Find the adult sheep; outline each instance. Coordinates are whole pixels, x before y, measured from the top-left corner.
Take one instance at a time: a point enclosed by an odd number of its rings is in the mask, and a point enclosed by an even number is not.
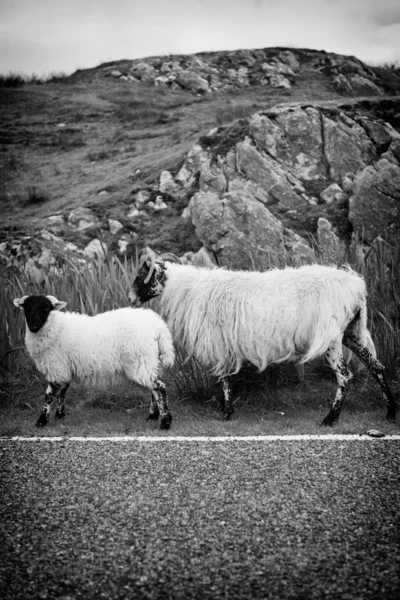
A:
[[[89,386],[104,388],[126,380],[133,381],[151,390],[151,401],[148,419],[157,420],[161,416],[160,429],[169,429],[172,419],[167,400],[165,385],[158,377],[161,367],[173,366],[174,350],[171,335],[162,318],[153,311],[144,309],[121,308],[92,316],[69,312],[60,312],[67,304],[50,295],[32,295],[14,299],[14,305],[24,312],[26,323],[26,347],[38,370],[45,375],[48,385],[45,395],[45,404],[35,425],[42,426],[48,424],[51,402],[59,395],[56,418],[65,417],[65,396],[71,380],[79,380]]]
[[[232,398],[229,375],[238,372],[244,362],[248,361],[263,371],[270,364],[285,361],[304,363],[324,354],[336,375],[338,388],[330,410],[321,424],[330,425],[337,420],[353,376],[343,358],[342,343],[362,361],[381,387],[387,406],[387,419],[395,419],[396,404],[387,382],[382,364],[377,359],[374,345],[366,326],[366,287],[363,278],[349,268],[337,268],[313,264],[296,268],[274,269],[264,273],[201,268],[182,264],[174,255],[168,254],[158,258],[150,257],[143,261],[134,280],[129,298],[132,306],[138,306],[156,296],[160,297],[161,313],[166,319],[175,341],[192,356],[211,368],[213,373],[221,378],[224,395],[224,416],[227,420],[233,412]]]

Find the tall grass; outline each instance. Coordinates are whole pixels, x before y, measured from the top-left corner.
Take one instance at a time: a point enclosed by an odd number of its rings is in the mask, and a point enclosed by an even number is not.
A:
[[[80,267],[67,261],[61,268],[43,273],[43,279],[40,284],[33,282],[25,272],[14,270],[7,274],[2,276],[2,284],[0,289],[0,369],[15,369],[20,356],[14,353],[15,349],[23,346],[25,329],[23,314],[13,304],[13,299],[22,295],[41,294],[50,294],[67,303],[68,310],[92,315],[127,305],[127,292],[133,277],[135,266],[133,261],[120,262],[116,257],[102,262],[90,262]]]
[[[137,259],[123,263],[114,257],[101,262],[92,262],[80,267],[68,262],[59,270],[46,272],[42,284],[31,283],[23,270],[12,272],[2,276],[0,290],[0,378],[3,383],[16,375],[21,379],[32,377],[35,371],[32,363],[23,349],[25,328],[23,314],[13,306],[13,298],[31,294],[51,294],[67,303],[67,309],[91,315],[128,305],[127,296],[137,265]],[[364,275],[369,293],[369,327],[376,345],[378,356],[386,367],[389,377],[395,379],[400,376],[400,243],[395,247],[378,240],[361,261],[360,246],[346,257],[347,262]],[[216,379],[209,375],[208,371],[194,359],[187,360],[184,354],[178,350],[176,364],[169,373],[169,382],[174,385],[177,396],[183,399],[198,399],[209,400],[215,397]],[[149,306],[157,311],[157,301],[152,301]],[[254,383],[252,375],[247,384]]]

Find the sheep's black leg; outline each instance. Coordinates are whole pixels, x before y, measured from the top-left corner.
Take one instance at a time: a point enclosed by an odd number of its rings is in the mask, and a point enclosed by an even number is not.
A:
[[[396,403],[393,395],[389,387],[385,374],[385,368],[371,353],[368,348],[364,347],[363,346],[358,339],[353,327],[349,326],[344,333],[343,342],[359,359],[364,364],[371,374],[379,384],[386,402],[387,410],[386,418],[389,420],[395,420],[397,409]]]
[[[45,395],[45,403],[43,407],[40,415],[36,423],[36,427],[43,427],[48,423],[49,419],[50,410],[51,404],[54,398],[57,394],[61,388],[61,384],[50,382],[46,390]]]
[[[152,391],[152,395],[158,407],[159,413],[161,418],[160,425],[160,430],[169,430],[172,420],[172,416],[168,404],[166,390],[165,385],[159,379],[155,379],[153,383]]]
[[[342,344],[340,340],[335,340],[329,347],[326,353],[327,360],[335,373],[338,385],[336,395],[331,408],[328,414],[322,422],[322,425],[328,426],[332,426],[334,422],[338,420],[341,409],[349,389],[349,383],[353,376],[343,358],[342,349]]]
[[[147,418],[146,417],[146,421],[152,420],[157,421],[159,417],[160,413],[157,403],[157,400],[153,392],[151,394],[151,398],[149,414]]]
[[[229,377],[222,377],[221,381],[223,392],[223,408],[222,410],[224,420],[229,420],[234,411],[232,400],[232,390],[231,383]]]
[[[65,383],[67,384],[64,384],[61,390],[57,408],[55,414],[55,418],[60,419],[65,417],[65,398],[69,385],[69,383]]]

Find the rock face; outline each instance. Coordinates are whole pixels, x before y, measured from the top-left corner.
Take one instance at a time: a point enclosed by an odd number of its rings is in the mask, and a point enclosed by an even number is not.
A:
[[[193,193],[183,215],[191,220],[204,247],[214,254],[219,264],[245,268],[267,269],[273,264],[297,264],[314,261],[339,262],[344,261],[346,248],[354,233],[369,244],[378,235],[385,235],[391,243],[399,239],[400,219],[400,190],[399,133],[389,124],[364,114],[358,109],[299,106],[257,112],[249,118],[211,131],[191,149],[175,180]],[[315,236],[313,245],[307,232]],[[193,191],[193,183],[197,181],[197,189]]]

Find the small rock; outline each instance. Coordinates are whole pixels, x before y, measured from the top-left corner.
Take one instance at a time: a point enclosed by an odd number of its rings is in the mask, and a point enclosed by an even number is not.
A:
[[[351,193],[353,189],[353,180],[348,177],[349,176],[344,176],[342,179],[341,183],[342,185],[343,191],[347,193]]]
[[[123,227],[122,223],[117,220],[111,219],[108,220],[109,230],[112,235],[114,235],[120,231]]]
[[[82,206],[75,209],[69,214],[68,221],[69,226],[79,230],[83,230],[93,226],[98,226],[101,224],[92,210],[86,207]]]
[[[380,438],[385,437],[385,434],[379,430],[371,429],[367,431],[366,430],[365,434],[371,437]]]
[[[167,205],[164,201],[162,196],[157,196],[156,200],[155,201],[154,210],[157,211],[163,210],[169,207]]]
[[[333,183],[325,189],[320,193],[320,199],[326,203],[329,204],[341,198],[339,197],[343,195],[343,191],[338,184],[334,183]]]
[[[103,259],[107,252],[107,245],[103,242],[96,238],[95,238],[85,247],[83,251],[85,255],[91,258],[96,259]]]
[[[134,207],[129,211],[128,215],[127,213],[127,218],[132,219],[136,218],[137,217],[142,214],[143,211],[138,210],[138,208]]]
[[[52,215],[47,218],[47,225],[52,226],[56,226],[63,225],[64,223],[64,217],[61,215]]]

